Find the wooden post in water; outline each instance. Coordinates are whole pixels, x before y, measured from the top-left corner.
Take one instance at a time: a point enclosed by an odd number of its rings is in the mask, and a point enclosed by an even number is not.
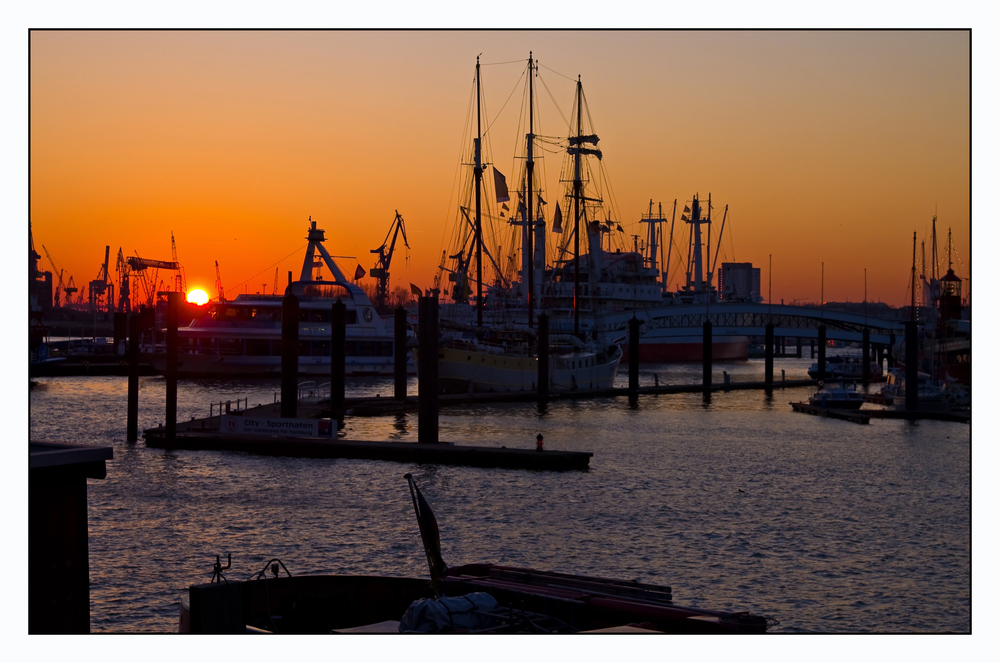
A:
[[[862,360],[863,364],[862,371],[862,383],[865,385],[869,385],[871,378],[871,370],[870,366],[871,362],[870,333],[870,328],[864,327],[862,334]]]
[[[332,313],[331,317],[332,327],[330,396],[331,417],[343,422],[345,406],[346,343],[346,305],[339,299],[332,305]]]
[[[895,368],[896,364],[894,354],[894,349],[896,342],[896,338],[894,332],[890,332],[889,345],[886,350],[887,356],[887,368],[891,369]]]
[[[423,296],[419,298],[418,347],[418,443],[438,443],[438,299],[432,296]]]
[[[280,413],[282,418],[297,418],[297,386],[299,362],[298,352],[299,338],[299,300],[294,294],[289,293],[283,297],[281,315],[282,329],[281,348],[281,398]]]
[[[906,321],[905,326],[905,407],[907,411],[915,411],[919,409],[918,392],[918,330],[916,321]]]
[[[406,401],[407,377],[407,344],[406,311],[401,305],[395,309],[394,314],[394,400]]]
[[[815,358],[816,354],[815,339],[811,338],[810,339],[810,358]]]
[[[537,338],[538,348],[538,375],[537,392],[540,399],[546,399],[549,393],[549,316],[545,313],[540,313],[537,318],[538,324],[538,334]]]
[[[180,292],[168,292],[167,297],[166,374],[166,414],[165,431],[167,440],[172,440],[176,438],[177,401],[177,380],[178,324],[180,301]]]
[[[796,358],[802,358],[802,339],[799,335],[796,339]]]
[[[127,351],[128,363],[127,429],[127,443],[133,443],[137,442],[138,426],[138,376],[139,354],[139,314],[130,314],[127,321],[128,329],[128,347]]]
[[[712,381],[712,323],[706,319],[703,325],[703,387],[705,394],[710,393]]]
[[[629,373],[629,391],[635,394],[638,390],[639,342],[639,333],[640,321],[634,316],[628,321],[629,329],[629,363],[628,367]]]
[[[821,325],[818,330],[817,353],[818,375],[819,379],[823,380],[826,379],[825,367],[826,361],[826,325]]]
[[[773,385],[774,342],[774,327],[773,323],[768,323],[765,327],[765,382],[766,388],[771,388]]]

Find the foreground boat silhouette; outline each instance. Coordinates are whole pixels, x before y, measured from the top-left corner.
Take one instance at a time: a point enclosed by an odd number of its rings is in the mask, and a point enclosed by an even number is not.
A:
[[[225,579],[218,557],[212,583],[190,586],[188,600],[181,603],[181,633],[327,633],[336,632],[399,633],[403,632],[524,633],[528,632],[569,633],[600,631],[688,633],[763,633],[777,621],[748,612],[724,612],[673,605],[671,587],[618,580],[486,564],[469,564],[449,568],[442,559],[436,518],[410,475],[406,474],[432,579],[374,576],[291,575],[280,560],[271,560],[260,572],[243,582]]]

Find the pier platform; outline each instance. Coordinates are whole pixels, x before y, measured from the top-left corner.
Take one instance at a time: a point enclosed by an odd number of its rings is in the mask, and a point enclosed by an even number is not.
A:
[[[260,436],[224,436],[217,433],[179,433],[172,442],[154,431],[145,431],[146,447],[172,449],[234,451],[263,455],[308,458],[334,458],[380,460],[410,463],[452,465],[479,467],[566,471],[564,470],[587,470],[592,453],[551,450],[538,452],[533,449],[523,449],[499,447],[464,446],[447,443],[394,442],[312,438],[284,438]]]

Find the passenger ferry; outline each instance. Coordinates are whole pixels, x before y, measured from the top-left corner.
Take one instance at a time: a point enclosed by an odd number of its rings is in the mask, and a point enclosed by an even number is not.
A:
[[[395,338],[392,326],[385,323],[364,291],[345,277],[323,245],[325,232],[312,221],[308,233],[309,240],[300,280],[290,284],[284,294],[293,294],[299,299],[299,375],[329,376],[331,371],[332,305],[339,300],[346,306],[346,375],[393,375]],[[221,301],[211,304],[201,317],[178,329],[178,377],[211,377],[232,376],[255,377],[280,376],[282,347],[282,295],[241,294],[231,301]],[[166,347],[161,343],[155,347],[145,346],[143,356],[157,372],[164,373],[166,369]],[[313,270],[319,258],[333,276],[333,281],[313,280]],[[412,361],[408,360],[408,372],[414,373]]]

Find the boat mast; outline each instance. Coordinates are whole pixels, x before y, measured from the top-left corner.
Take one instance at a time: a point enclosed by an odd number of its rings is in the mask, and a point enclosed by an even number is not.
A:
[[[574,186],[573,191],[574,213],[574,295],[573,299],[574,319],[574,334],[579,336],[579,299],[580,295],[579,274],[580,244],[579,209],[582,185],[581,172],[581,152],[577,149],[574,160]],[[582,82],[578,74],[577,91],[577,133],[578,145],[582,132]]]
[[[911,270],[911,322],[915,321],[915,300],[915,292],[916,270],[915,263],[917,234],[914,230],[913,237],[913,254]]]
[[[526,217],[529,266],[527,284],[528,316],[528,324],[529,328],[533,327],[534,289],[534,277],[535,261],[533,239],[535,222],[532,204],[533,172],[534,167],[533,156],[533,73],[534,67],[532,51],[529,51],[528,73],[529,91],[529,132],[527,136],[527,213]]]
[[[670,237],[668,243],[667,256],[663,263],[662,271],[663,281],[663,286],[662,293],[665,297],[668,291],[669,268],[671,252],[673,242],[674,224],[676,217],[677,199],[674,200],[673,210],[671,224]]]
[[[477,324],[479,336],[482,337],[483,315],[482,286],[482,234],[481,211],[481,186],[483,169],[481,155],[481,120],[480,103],[481,99],[480,80],[480,65],[479,56],[477,56],[476,73],[476,91],[477,135],[474,146],[475,206],[475,233],[477,264]]]

